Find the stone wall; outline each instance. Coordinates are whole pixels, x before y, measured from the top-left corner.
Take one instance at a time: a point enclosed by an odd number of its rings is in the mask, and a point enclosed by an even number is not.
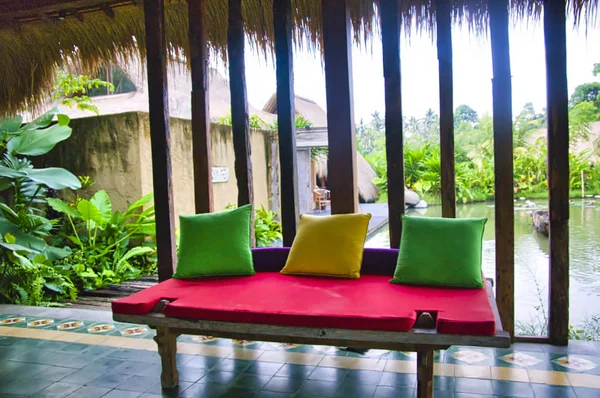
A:
[[[112,115],[77,119],[70,121],[73,132],[71,138],[61,143],[42,160],[44,166],[64,167],[77,175],[88,175],[97,182],[92,191],[103,189],[109,193],[115,208],[123,210],[128,202],[132,202],[144,195],[153,191],[149,120],[147,113],[132,112]],[[175,207],[176,215],[194,214],[194,197],[191,128],[191,120],[171,118],[171,149]],[[251,135],[252,160],[254,187],[254,205],[275,209],[279,208],[278,179],[278,159],[276,135],[267,131],[252,130]],[[213,124],[211,128],[212,161],[213,167],[227,167],[229,171],[229,181],[213,184],[215,211],[223,210],[227,204],[237,202],[237,188],[234,167],[234,156],[231,127]]]

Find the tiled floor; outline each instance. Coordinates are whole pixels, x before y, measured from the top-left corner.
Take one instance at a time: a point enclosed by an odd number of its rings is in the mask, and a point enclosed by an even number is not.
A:
[[[416,382],[414,353],[373,350],[361,355],[333,347],[293,345],[182,336],[178,342],[179,390],[168,395],[161,391],[159,358],[152,337],[154,333],[144,326],[115,323],[110,320],[110,313],[64,309],[0,306],[0,397],[24,396],[45,397],[139,397],[166,396],[199,397],[414,397]],[[574,342],[568,348],[539,345],[516,344],[509,350],[466,347],[455,347],[436,353],[435,397],[469,398],[474,397],[600,397],[600,349],[597,344]]]

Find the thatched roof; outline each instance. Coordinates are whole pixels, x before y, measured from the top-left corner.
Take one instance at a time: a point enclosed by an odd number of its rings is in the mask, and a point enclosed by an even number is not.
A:
[[[373,182],[373,179],[378,176],[371,166],[361,154],[357,152],[356,156],[357,160],[357,185],[360,198],[365,202],[374,202],[378,197],[379,190]],[[313,161],[316,173],[319,178],[327,177],[327,154],[318,154]]]
[[[53,85],[56,67],[75,66],[88,73],[103,63],[112,62],[138,54],[144,59],[145,45],[143,11],[138,0],[0,0],[0,17],[3,22],[0,31],[0,54],[4,55],[0,67],[0,114],[40,104]],[[245,29],[252,45],[266,55],[272,54],[274,45],[273,36],[272,0],[244,0],[243,7]],[[321,39],[321,5],[319,0],[295,0],[293,6],[294,38],[297,46],[307,46],[319,52]],[[188,37],[187,5],[185,0],[165,2],[167,35],[171,57],[179,59],[187,54]],[[227,33],[227,0],[207,0],[208,27],[210,46],[215,57],[226,58]],[[368,41],[377,27],[378,0],[349,0],[355,40],[361,43]],[[467,24],[479,32],[483,32],[487,23],[487,0],[451,0],[455,21]],[[436,11],[429,0],[402,0],[401,5],[405,27],[432,30]],[[569,0],[569,9],[576,19],[594,20],[599,0]],[[540,16],[543,0],[511,0],[513,16]]]
[[[326,113],[315,101],[296,95],[295,98],[295,111],[296,115],[301,115],[312,124],[312,127],[327,127],[327,117]],[[277,114],[277,93],[274,93],[263,107],[263,111],[273,114]]]

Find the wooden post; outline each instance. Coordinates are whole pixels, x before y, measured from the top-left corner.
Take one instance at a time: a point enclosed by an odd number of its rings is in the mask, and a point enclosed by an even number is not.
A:
[[[401,89],[401,68],[400,45],[401,14],[398,0],[380,0],[381,14],[382,45],[385,88],[385,112],[386,146],[388,186],[388,197],[390,244],[390,248],[399,248],[402,228],[402,215],[405,211],[403,132]]]
[[[440,137],[442,216],[452,218],[456,216],[455,164],[454,159],[454,138],[453,93],[452,36],[451,30],[452,22],[452,9],[449,0],[436,0],[437,42],[439,69],[440,115]]]
[[[235,171],[238,189],[238,206],[253,203],[252,174],[249,119],[245,73],[244,36],[241,0],[229,0],[228,23],[228,52],[232,124],[235,161]]]
[[[172,333],[170,329],[163,327],[156,327],[156,335],[154,338],[158,346],[158,350],[161,360],[162,369],[161,374],[161,386],[165,389],[170,389],[178,386],[178,372],[176,364],[176,359],[177,343],[176,341],[177,335]]]
[[[193,159],[194,173],[194,186],[195,208],[196,213],[208,213],[213,211],[212,170],[210,131],[209,94],[209,87],[210,73],[208,65],[209,57],[207,35],[206,8],[206,1],[188,1],[189,36],[192,88],[191,98]]]
[[[417,398],[433,398],[433,378],[434,358],[434,354],[433,350],[423,350],[417,352]]]
[[[151,134],[151,141],[153,181],[155,209],[158,268],[159,280],[164,281],[173,275],[176,259],[174,209],[171,167],[169,111],[166,59],[167,60],[164,15],[164,0],[144,0],[144,5],[146,40],[150,130]]]
[[[569,143],[567,71],[566,56],[566,0],[544,0],[544,29],[546,56],[547,93],[548,169],[550,234],[549,316],[548,335],[551,344],[560,345],[567,345],[569,324],[569,233],[568,229],[569,211],[569,161],[568,157]]]
[[[323,19],[323,47],[325,66],[328,136],[329,155],[328,162],[328,188],[331,192],[331,214],[354,213],[358,211],[357,167],[352,78],[352,68],[351,51],[352,39],[350,34],[351,24],[349,11],[346,0],[329,0],[321,2]]]
[[[296,156],[295,104],[293,73],[292,25],[291,0],[273,0],[277,87],[277,109],[281,182],[281,212],[283,239],[284,247],[290,247],[295,237],[299,212],[298,182]]]
[[[514,202],[513,179],[512,96],[509,42],[509,33],[508,0],[498,0],[489,3],[490,13],[490,29],[492,50],[493,72],[493,113],[494,147],[495,191],[496,270],[496,299],[504,330],[514,337],[514,301],[515,297],[514,286],[515,273],[514,268]]]

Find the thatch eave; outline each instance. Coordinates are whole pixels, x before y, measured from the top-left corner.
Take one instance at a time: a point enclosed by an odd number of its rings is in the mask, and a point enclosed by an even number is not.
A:
[[[140,0],[0,0],[0,16],[6,22],[0,29],[0,53],[6,54],[0,66],[0,75],[4,77],[0,82],[0,114],[15,112],[42,104],[53,86],[56,68],[75,67],[81,72],[92,73],[100,64],[135,57],[145,58],[144,18]],[[247,0],[242,3],[246,34],[253,48],[266,56],[273,55],[273,39],[272,0]],[[321,6],[319,0],[293,0],[294,41],[297,47],[321,52]],[[183,60],[188,51],[187,1],[180,0],[167,3],[165,7],[167,38],[172,59]],[[207,0],[209,43],[213,57],[226,61],[227,29],[227,0]],[[378,30],[378,0],[349,0],[355,42],[365,45]],[[451,0],[455,22],[468,25],[474,32],[486,33],[488,16],[487,9],[488,0]],[[430,0],[402,0],[401,5],[403,25],[408,32],[412,29],[434,31],[435,10]],[[599,0],[569,0],[569,11],[576,21],[595,22]],[[518,18],[540,17],[543,0],[511,0],[511,13]]]

